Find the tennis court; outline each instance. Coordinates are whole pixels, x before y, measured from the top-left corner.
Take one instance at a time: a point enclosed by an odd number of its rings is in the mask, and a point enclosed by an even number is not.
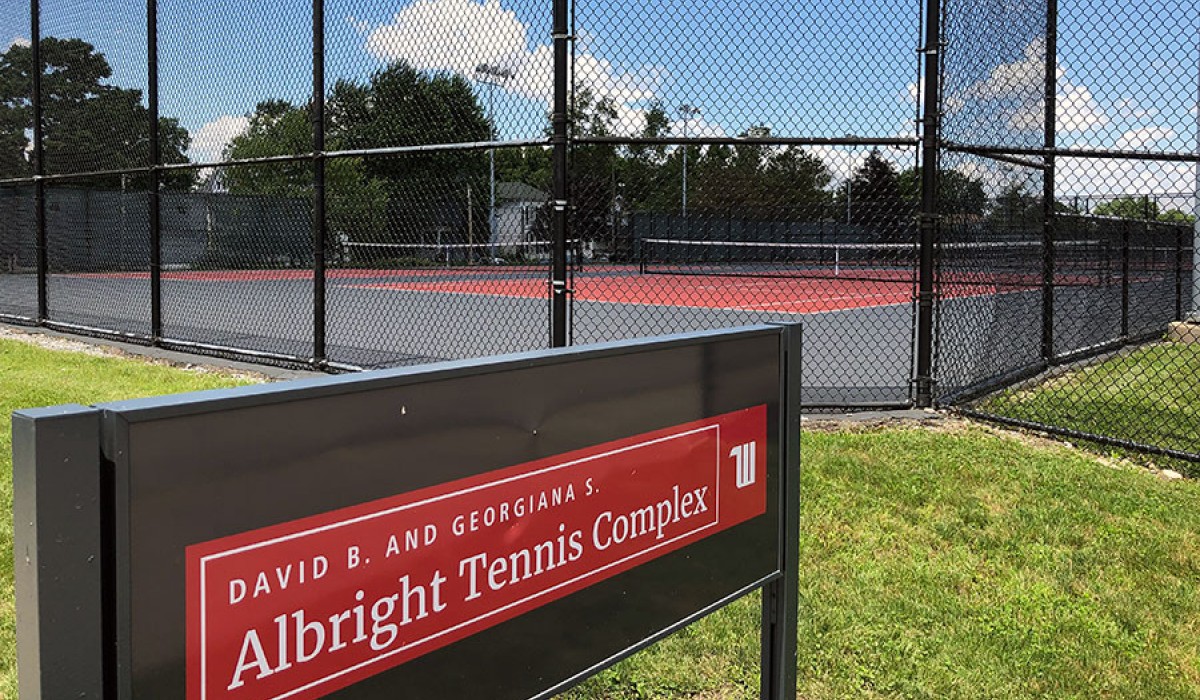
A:
[[[577,344],[757,323],[802,321],[805,325],[805,399],[809,404],[900,403],[908,401],[913,360],[915,259],[912,245],[824,245],[670,242],[648,242],[640,259],[626,264],[587,262],[571,265],[570,341]],[[419,266],[328,269],[326,331],[329,356],[340,363],[364,367],[395,366],[535,349],[549,345],[549,269],[545,260],[518,264],[471,264],[447,250],[430,249]],[[299,269],[166,270],[162,275],[163,337],[173,341],[305,356],[312,352],[313,272]],[[966,357],[964,376],[1011,360],[1013,338],[1022,337],[1021,325],[1037,319],[1042,298],[1037,273],[1041,249],[1026,243],[948,245],[942,254],[957,261],[954,275],[944,275],[939,304],[943,313],[983,319],[1011,319],[1011,323],[986,323],[954,339],[956,357]],[[150,330],[150,274],[141,272],[52,274],[46,283],[51,316],[60,322],[145,336]],[[1077,335],[1094,328],[1101,337],[1117,297],[1109,281],[1111,252],[1094,242],[1078,241],[1061,248],[1078,254],[1062,255],[1055,304],[1063,318],[1094,320],[1063,331]],[[37,287],[27,275],[3,275],[0,296],[22,309],[33,305]],[[1168,281],[1148,262],[1131,288],[1133,303],[1153,304]],[[474,260],[493,260],[480,248]]]

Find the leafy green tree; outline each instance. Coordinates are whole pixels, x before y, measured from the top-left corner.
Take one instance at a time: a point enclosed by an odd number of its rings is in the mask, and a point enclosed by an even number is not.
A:
[[[952,169],[942,169],[939,174],[939,208],[942,215],[961,218],[981,217],[985,214],[987,207],[987,197],[981,181]],[[902,194],[911,211],[915,211],[920,207],[922,174],[920,166],[904,170],[900,175],[900,186]]]
[[[1002,228],[1028,229],[1041,225],[1043,216],[1042,199],[1029,193],[1023,183],[1014,181],[1007,184],[993,202],[988,217],[989,222]]]
[[[877,149],[873,149],[863,163],[841,189],[840,195],[839,210],[843,208],[849,212],[850,223],[864,227],[877,240],[885,242],[904,242],[909,236],[906,225],[912,210],[902,195],[900,176],[893,164],[883,158]]]
[[[146,127],[151,115],[142,103],[142,91],[107,84],[113,73],[106,57],[82,39],[46,37],[40,45],[44,69],[42,81],[43,149],[47,173],[120,170],[148,165],[150,157]],[[32,91],[32,47],[15,43],[0,55],[0,177],[19,177],[33,174],[28,158],[33,118]],[[159,117],[158,126],[162,163],[172,164],[188,162],[185,153],[190,144],[190,137],[174,118]],[[190,186],[196,177],[193,171],[169,171],[162,176],[165,185],[178,188]],[[122,179],[118,174],[91,179],[96,186],[119,188]],[[131,177],[132,186],[145,187],[146,176]]]
[[[325,163],[327,214],[333,240],[355,240],[379,238],[386,225],[384,218],[386,195],[382,180],[367,177],[361,158],[330,158]],[[222,153],[223,160],[239,160],[308,153],[313,149],[313,137],[309,106],[301,107],[282,100],[268,100],[258,104],[254,112],[248,115],[248,128],[229,142]],[[306,161],[226,167],[221,172],[222,182],[231,194],[271,196],[299,199],[311,197],[313,185],[312,165]],[[335,128],[328,134],[327,149],[339,150],[343,135]]]
[[[602,241],[610,248],[622,247],[615,239],[621,235],[614,223],[614,210],[619,184],[627,176],[632,178],[637,176],[621,163],[622,158],[616,146],[605,144],[584,144],[572,149],[570,183],[572,207],[571,220],[573,235],[584,240]],[[573,138],[615,136],[619,130],[617,104],[609,97],[599,97],[585,87],[575,91],[568,107],[568,122]],[[625,190],[636,195],[640,185],[632,184]]]
[[[545,192],[549,193],[552,183],[552,152],[550,148],[541,146],[525,146],[527,147],[497,149],[495,154],[497,177],[498,181],[517,182],[527,184]]]
[[[1182,211],[1178,209],[1171,209],[1161,213],[1157,217],[1159,221],[1170,223],[1190,224],[1194,224],[1196,220],[1195,216]]]
[[[248,117],[247,129],[230,140],[222,154],[223,160],[240,160],[310,153],[313,147],[313,133],[308,109],[283,100],[268,100],[259,103]],[[262,165],[224,168],[222,172],[223,182],[230,192],[238,194],[268,194],[301,197],[311,192],[313,179],[310,162],[298,161]]]
[[[345,157],[326,160],[327,211],[333,236],[348,240],[382,242],[428,242],[439,231],[447,234],[442,242],[464,241],[469,224],[486,236],[487,157],[485,152],[464,149],[409,153],[392,157]],[[487,140],[494,131],[465,79],[455,75],[423,73],[400,61],[373,73],[367,81],[340,80],[334,85],[326,106],[326,150],[342,150]],[[279,100],[262,101],[250,115],[248,129],[229,143],[223,157],[233,160],[312,152],[311,108]],[[312,187],[311,164],[298,162],[226,168],[222,176],[231,193],[308,197]],[[470,214],[465,202],[471,198]]]
[[[1098,204],[1091,213],[1098,216],[1109,216],[1127,219],[1148,220],[1158,219],[1159,209],[1157,202],[1146,196],[1136,196],[1126,195]]]
[[[330,135],[345,149],[486,141],[495,133],[467,80],[462,75],[421,72],[404,62],[396,62],[372,74],[365,84],[345,79],[334,85],[328,110]],[[388,200],[387,229],[383,234],[388,240],[425,242],[434,231],[443,231],[465,242],[468,230],[480,231],[481,242],[487,229],[488,158],[484,150],[451,149],[362,159],[361,166],[367,181],[380,182]]]

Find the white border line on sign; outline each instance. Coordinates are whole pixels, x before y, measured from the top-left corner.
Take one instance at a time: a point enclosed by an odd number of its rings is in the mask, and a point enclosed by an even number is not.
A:
[[[717,433],[715,463],[716,500],[712,522],[692,529],[652,546],[511,603],[351,666],[275,697],[270,700],[282,700],[443,636],[570,585],[589,578],[631,560],[670,545],[679,540],[720,524],[720,461],[721,450],[720,423],[612,450],[492,482],[456,491],[303,531],[258,542],[202,557],[200,561],[200,700],[207,700],[206,591],[206,566],[209,561],[381,517],[443,500],[548,473],[572,466],[715,429]]]

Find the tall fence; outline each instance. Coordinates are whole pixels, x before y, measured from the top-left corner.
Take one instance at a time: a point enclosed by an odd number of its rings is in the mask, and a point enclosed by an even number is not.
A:
[[[0,7],[0,319],[205,352],[338,370],[407,364],[760,322],[805,322],[804,402],[812,408],[954,405],[971,413],[1196,459],[1200,450],[1200,345],[1182,322],[1200,308],[1195,268],[1199,21],[1190,0],[1143,0],[1099,6],[1079,0],[868,0],[846,4],[601,0],[324,0],[281,6],[238,0],[215,6],[178,0],[102,4],[86,0],[30,0]],[[1199,419],[1136,422],[1113,395],[1154,397],[1144,407]]]

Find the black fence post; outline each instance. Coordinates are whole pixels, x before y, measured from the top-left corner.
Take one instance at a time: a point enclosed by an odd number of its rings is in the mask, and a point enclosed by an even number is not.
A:
[[[312,12],[313,74],[312,99],[313,165],[313,335],[313,363],[319,365],[323,364],[327,358],[326,343],[326,245],[327,239],[325,165],[325,91],[324,0],[313,0]]]
[[[1130,280],[1130,229],[1134,222],[1130,221],[1123,221],[1121,228],[1121,339],[1129,338],[1129,302]]]
[[[1175,263],[1174,267],[1175,275],[1175,321],[1182,321],[1184,317],[1183,305],[1184,301],[1184,270],[1185,266],[1184,257],[1185,250],[1184,237],[1184,228],[1181,224],[1174,226],[1175,234]]]
[[[159,90],[157,16],[157,0],[147,0],[147,53],[148,80],[149,142],[148,147],[149,167],[150,285],[150,310],[152,343],[158,344],[162,337],[162,254],[160,200],[161,174],[159,167],[161,160],[159,130]]]
[[[48,320],[48,261],[45,192],[45,183],[43,179],[45,172],[43,140],[43,122],[41,89],[43,73],[40,40],[40,0],[31,0],[31,72],[32,80],[31,93],[33,128],[34,202],[36,262],[37,274],[37,322],[41,324]]]
[[[1043,220],[1042,243],[1043,250],[1042,291],[1042,326],[1041,357],[1049,363],[1055,355],[1054,343],[1055,311],[1054,307],[1056,264],[1055,232],[1056,202],[1055,198],[1056,178],[1056,160],[1052,150],[1056,148],[1056,132],[1057,44],[1057,0],[1047,0],[1045,33],[1046,37],[1044,71],[1044,145],[1049,154],[1044,157],[1043,186]]]
[[[551,345],[558,348],[567,345],[567,307],[569,291],[567,281],[567,232],[569,225],[569,181],[568,160],[569,144],[568,115],[569,65],[569,0],[553,0],[553,12],[554,86],[551,142],[553,149],[553,211],[552,226],[553,242],[551,280]]]
[[[917,407],[929,407],[933,405],[934,300],[935,294],[934,267],[937,230],[939,221],[938,207],[940,124],[940,30],[941,8],[940,0],[926,0],[924,63],[924,87],[922,124],[921,191],[917,324],[916,394],[915,400]]]

